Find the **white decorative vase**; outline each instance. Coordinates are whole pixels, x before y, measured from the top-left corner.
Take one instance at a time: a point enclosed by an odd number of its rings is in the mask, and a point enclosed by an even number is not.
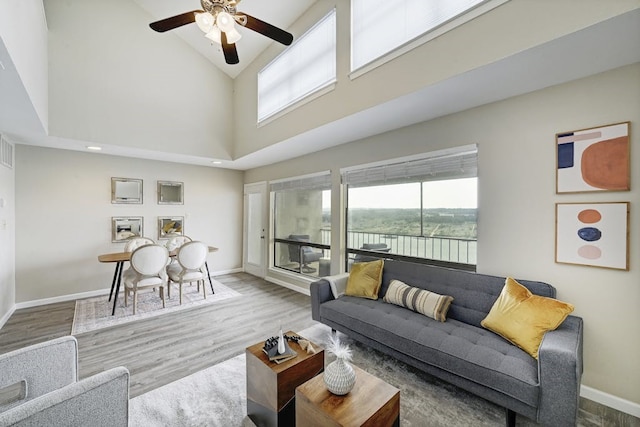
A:
[[[332,393],[338,395],[344,395],[350,392],[355,385],[356,375],[353,367],[341,358],[337,358],[335,361],[326,366],[324,373],[324,382],[328,390]]]

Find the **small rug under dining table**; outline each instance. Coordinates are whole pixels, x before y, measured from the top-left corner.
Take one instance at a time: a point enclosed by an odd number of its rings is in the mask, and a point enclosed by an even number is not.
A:
[[[138,293],[137,313],[133,316],[133,297],[129,298],[128,308],[124,303],[124,295],[122,291],[118,297],[115,313],[112,317],[113,301],[108,301],[108,295],[78,300],[76,302],[73,324],[71,334],[73,335],[113,326],[207,304],[212,304],[242,295],[238,292],[213,279],[211,279],[215,293],[211,293],[210,283],[205,283],[207,295],[205,300],[201,287],[199,293],[196,284],[188,285],[183,285],[183,304],[179,305],[179,287],[173,283],[171,291],[171,298],[165,298],[166,307],[162,308],[162,303],[157,290],[154,292],[150,290]]]

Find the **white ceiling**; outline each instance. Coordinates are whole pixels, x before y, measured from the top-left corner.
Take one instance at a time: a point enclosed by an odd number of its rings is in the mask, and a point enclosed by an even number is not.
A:
[[[423,88],[416,92],[327,124],[238,159],[222,164],[226,168],[244,170],[285,160],[409,125],[566,82],[630,64],[640,62],[640,9],[630,12],[471,71]],[[34,130],[38,121],[25,93],[14,89],[21,82],[0,39],[0,61],[4,64],[5,70],[0,66],[0,129],[9,134],[14,142],[81,151],[86,151],[86,142],[44,136]],[[308,0],[295,13],[289,9],[286,17],[271,17],[273,10],[285,10],[283,4],[304,3],[300,0],[274,0],[266,1],[244,0],[240,9],[252,15],[285,29],[292,20],[312,2]],[[211,166],[211,159],[192,156],[178,156],[174,153],[166,153],[101,144],[106,154],[207,166]],[[159,19],[197,8],[191,0],[134,0]],[[241,66],[246,65],[271,42],[260,35],[244,35],[238,46]],[[221,52],[211,52],[211,46],[205,43],[204,54],[225,71],[231,66],[225,64]],[[199,28],[191,24],[191,30],[200,42]]]
[[[236,46],[240,60],[240,64],[230,65],[225,63],[220,45],[214,45],[204,37],[204,33],[194,23],[170,31],[186,42],[229,76],[234,78],[264,50],[273,41],[249,29],[238,26],[242,36],[241,40],[237,42]],[[238,5],[237,10],[244,12],[254,17],[286,30],[316,1],[314,0],[243,0]],[[166,18],[190,11],[202,8],[199,0],[133,0],[152,16],[154,21]]]

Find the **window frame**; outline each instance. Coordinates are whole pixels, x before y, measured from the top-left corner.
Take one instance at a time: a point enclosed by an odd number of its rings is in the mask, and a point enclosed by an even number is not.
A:
[[[277,192],[307,190],[332,191],[331,184],[331,171],[328,170],[315,173],[269,181],[269,187],[270,201],[272,216],[270,227],[272,238],[272,254],[270,257],[270,268],[280,272],[288,272],[303,277],[311,277],[317,280],[320,278],[320,267],[317,272],[318,276],[309,273],[305,273],[301,262],[298,269],[288,268],[277,264],[276,256],[279,252],[277,248],[279,244],[296,245],[300,247],[309,247],[323,250],[323,258],[327,258],[326,254],[328,253],[329,263],[331,259],[331,246],[313,241],[303,242],[282,237],[278,237]]]
[[[297,108],[335,89],[337,78],[337,9],[334,7],[302,35],[295,40],[293,44],[278,55],[259,71],[256,78],[257,82],[256,113],[257,126],[261,127]],[[333,67],[333,76],[321,82],[317,82],[315,87],[304,93],[298,94],[287,101],[274,110],[261,115],[260,103],[261,95],[261,87],[260,80],[262,75],[272,67],[276,67],[279,62],[296,51],[312,34],[326,22],[333,19],[333,46],[328,46],[331,48],[332,64],[328,64]]]
[[[347,174],[355,172],[360,172],[399,165],[442,157],[462,155],[466,152],[475,152],[475,173],[472,175],[478,178],[477,167],[478,144],[471,144],[463,146],[410,156],[350,167],[340,169],[341,181],[343,188],[343,198],[344,226],[342,234],[344,249],[344,271],[349,271],[350,255],[362,256],[386,259],[390,259],[416,263],[440,266],[462,270],[475,272],[477,268],[477,237],[476,241],[476,264],[471,264],[454,261],[450,261],[433,258],[426,258],[387,252],[380,253],[373,250],[367,250],[359,248],[351,248],[349,244],[349,181]],[[471,176],[448,177],[443,180],[452,180]],[[422,182],[409,180],[406,182]],[[383,184],[376,184],[372,186]]]
[[[506,3],[511,0],[484,0],[463,12],[441,23],[434,27],[427,29],[419,35],[402,43],[389,51],[355,68],[353,62],[354,54],[353,31],[354,27],[353,22],[354,18],[353,5],[351,7],[350,38],[350,69],[349,78],[353,80],[387,63],[440,36]]]

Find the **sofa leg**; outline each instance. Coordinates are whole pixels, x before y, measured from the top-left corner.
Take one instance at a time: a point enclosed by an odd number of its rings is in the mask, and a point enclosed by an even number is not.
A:
[[[506,426],[509,427],[515,427],[516,423],[516,412],[513,412],[515,411],[509,409],[505,409],[506,411]]]

